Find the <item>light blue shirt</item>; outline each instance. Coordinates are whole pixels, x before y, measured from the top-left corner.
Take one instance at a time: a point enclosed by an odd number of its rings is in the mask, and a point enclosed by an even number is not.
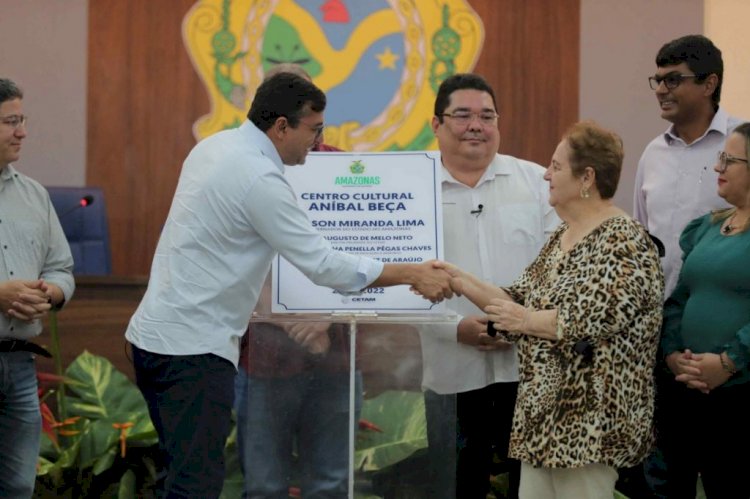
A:
[[[645,149],[640,159],[635,179],[633,216],[665,245],[665,254],[661,261],[665,277],[665,297],[669,296],[676,285],[682,263],[682,252],[679,245],[679,237],[688,222],[711,211],[729,206],[717,193],[717,174],[713,168],[728,136],[743,121],[730,116],[720,107],[703,136],[688,145],[676,135],[673,125],[664,133],[655,138]]]
[[[73,260],[69,246],[47,191],[39,183],[15,170],[12,165],[7,165],[0,173],[0,277],[1,281],[42,279],[59,287],[67,302],[72,297],[75,286],[73,276]],[[38,335],[42,330],[42,320],[36,320],[29,322],[12,319],[2,313],[0,317],[0,337],[28,339]]]
[[[307,216],[298,206],[294,192],[284,177],[284,164],[270,139],[248,120],[239,128],[220,132],[198,143],[185,160],[171,208],[156,249],[147,290],[127,329],[126,338],[141,349],[158,354],[176,355],[215,354],[237,364],[239,355],[239,341],[246,328],[273,258],[279,253],[317,284],[334,288],[342,292],[356,292],[367,286],[381,274],[384,264],[375,260],[332,250],[328,241],[313,229]]]

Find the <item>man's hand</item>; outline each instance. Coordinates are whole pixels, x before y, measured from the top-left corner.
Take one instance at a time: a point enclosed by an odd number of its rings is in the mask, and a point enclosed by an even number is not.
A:
[[[47,294],[48,286],[42,279],[34,281],[16,280],[0,282],[0,309],[10,317],[27,322],[31,322],[44,316],[51,309],[50,296]]]
[[[487,332],[487,318],[480,316],[467,316],[460,321],[457,328],[457,342],[472,346],[482,351],[501,350],[506,350],[511,348],[511,344],[497,337],[491,337]]]
[[[283,326],[289,337],[302,347],[312,354],[323,354],[329,351],[330,345],[330,339],[328,335],[328,329],[331,323],[311,322],[299,322],[295,323],[287,324]]]
[[[451,278],[450,274],[443,269],[435,268],[432,261],[428,261],[414,266],[415,273],[414,280],[412,284],[412,290],[434,303],[438,303],[444,299],[450,299],[453,295],[450,282]]]
[[[453,292],[459,296],[463,295],[467,282],[471,278],[457,266],[448,262],[437,260],[432,261],[433,268],[444,270],[451,276],[450,285]]]
[[[508,331],[518,331],[525,332],[528,328],[529,310],[520,304],[508,300],[500,299],[492,299],[489,305],[483,309],[488,315],[488,319],[492,321],[496,324],[496,329]]]

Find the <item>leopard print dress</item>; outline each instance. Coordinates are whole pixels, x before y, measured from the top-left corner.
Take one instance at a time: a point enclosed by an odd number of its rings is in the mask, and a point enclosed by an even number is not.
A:
[[[662,317],[663,276],[657,252],[644,227],[627,217],[617,216],[607,220],[567,252],[560,250],[560,240],[568,225],[563,223],[550,238],[538,257],[507,291],[515,301],[533,309],[558,309],[557,340],[550,340],[514,333],[507,333],[508,339],[517,342],[520,367],[520,383],[511,439],[510,456],[537,467],[571,468],[597,463],[618,467],[635,465],[646,456],[652,444],[654,397],[653,371]]]

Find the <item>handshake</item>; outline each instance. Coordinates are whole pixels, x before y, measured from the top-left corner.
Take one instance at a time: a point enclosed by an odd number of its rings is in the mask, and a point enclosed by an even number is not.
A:
[[[463,292],[463,280],[466,276],[458,267],[446,262],[436,260],[432,260],[421,264],[413,265],[410,273],[407,277],[407,282],[411,287],[410,289],[415,293],[434,303],[439,303],[444,299],[448,299],[452,298],[454,294],[460,296]]]

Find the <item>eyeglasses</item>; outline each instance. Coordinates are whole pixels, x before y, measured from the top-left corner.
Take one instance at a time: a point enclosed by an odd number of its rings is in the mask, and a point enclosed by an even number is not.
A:
[[[25,126],[27,120],[27,116],[23,115],[8,115],[10,116],[1,117],[0,122],[16,130],[21,126]]]
[[[468,125],[472,121],[474,117],[478,118],[480,123],[484,126],[490,126],[495,124],[499,116],[498,114],[492,111],[483,111],[478,113],[463,111],[458,111],[451,113],[442,113],[441,116],[453,119],[457,125],[464,126]]]
[[[316,140],[320,139],[323,135],[325,129],[325,125],[323,124],[315,126],[311,125],[308,124],[303,121],[300,120],[300,124],[301,123],[308,127],[311,131],[315,132],[315,138]]]
[[[648,78],[650,87],[652,90],[656,90],[663,81],[667,89],[671,90],[677,88],[685,78],[698,78],[700,75],[691,75],[675,73],[671,73],[662,76],[656,75]]]
[[[725,152],[721,151],[718,154],[718,172],[722,173],[726,172],[729,164],[737,162],[745,163],[747,165],[749,164],[747,159],[738,158],[730,155]]]

